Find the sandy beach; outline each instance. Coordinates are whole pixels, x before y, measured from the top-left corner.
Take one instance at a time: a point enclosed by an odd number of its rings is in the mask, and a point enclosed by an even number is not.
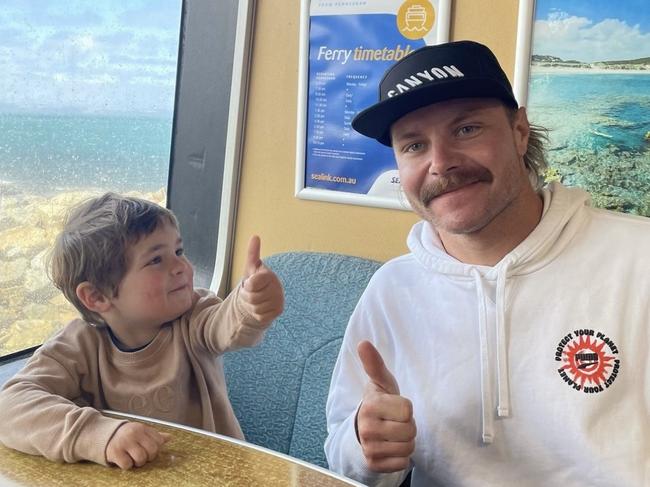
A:
[[[99,194],[104,191],[66,191],[50,196],[25,193],[3,181],[0,185],[0,356],[39,344],[78,314],[48,279],[45,267],[45,259],[55,237],[60,230],[65,216],[70,207],[80,201]],[[145,193],[135,192],[127,194],[144,198],[165,205],[166,191],[161,190]]]

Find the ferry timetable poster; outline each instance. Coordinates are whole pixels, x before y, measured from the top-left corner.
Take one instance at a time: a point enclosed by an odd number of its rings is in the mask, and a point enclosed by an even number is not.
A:
[[[401,194],[398,174],[392,150],[354,131],[350,123],[358,112],[376,102],[378,98],[378,85],[386,69],[419,47],[446,41],[448,36],[449,16],[449,0],[303,0],[302,9],[300,95],[299,103],[296,195],[301,198],[392,208],[409,209],[407,201]]]

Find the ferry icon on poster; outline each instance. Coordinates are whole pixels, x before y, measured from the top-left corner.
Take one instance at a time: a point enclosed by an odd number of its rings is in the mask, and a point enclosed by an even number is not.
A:
[[[419,5],[412,5],[406,10],[405,19],[405,23],[406,25],[405,30],[412,32],[417,32],[426,31],[425,23],[427,18],[427,14],[426,10],[423,6]]]
[[[432,29],[434,25],[436,16],[433,5],[427,0],[406,0],[400,7],[397,16],[397,25],[401,34],[408,39],[415,40],[425,37]]]

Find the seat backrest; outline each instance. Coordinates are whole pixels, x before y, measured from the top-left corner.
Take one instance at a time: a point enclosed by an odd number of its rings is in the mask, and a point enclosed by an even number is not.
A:
[[[284,287],[285,297],[285,310],[269,329],[262,343],[257,347],[224,354],[224,364],[230,398],[247,440],[252,443],[299,458],[314,464],[327,467],[323,449],[326,432],[325,407],[331,376],[348,320],[371,276],[381,264],[370,260],[337,254],[305,252],[291,252],[273,255],[263,262],[278,275]]]

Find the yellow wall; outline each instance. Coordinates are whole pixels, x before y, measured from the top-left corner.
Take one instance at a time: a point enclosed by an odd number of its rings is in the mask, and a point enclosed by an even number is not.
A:
[[[235,238],[232,283],[239,279],[249,236],[255,232],[262,237],[262,257],[289,250],[336,252],[384,261],[406,252],[405,237],[417,217],[411,212],[302,200],[294,198],[297,94],[298,82],[298,50],[300,19],[300,0],[257,0],[247,117]],[[512,80],[514,66],[518,0],[452,0],[450,40],[472,39],[489,45]]]

